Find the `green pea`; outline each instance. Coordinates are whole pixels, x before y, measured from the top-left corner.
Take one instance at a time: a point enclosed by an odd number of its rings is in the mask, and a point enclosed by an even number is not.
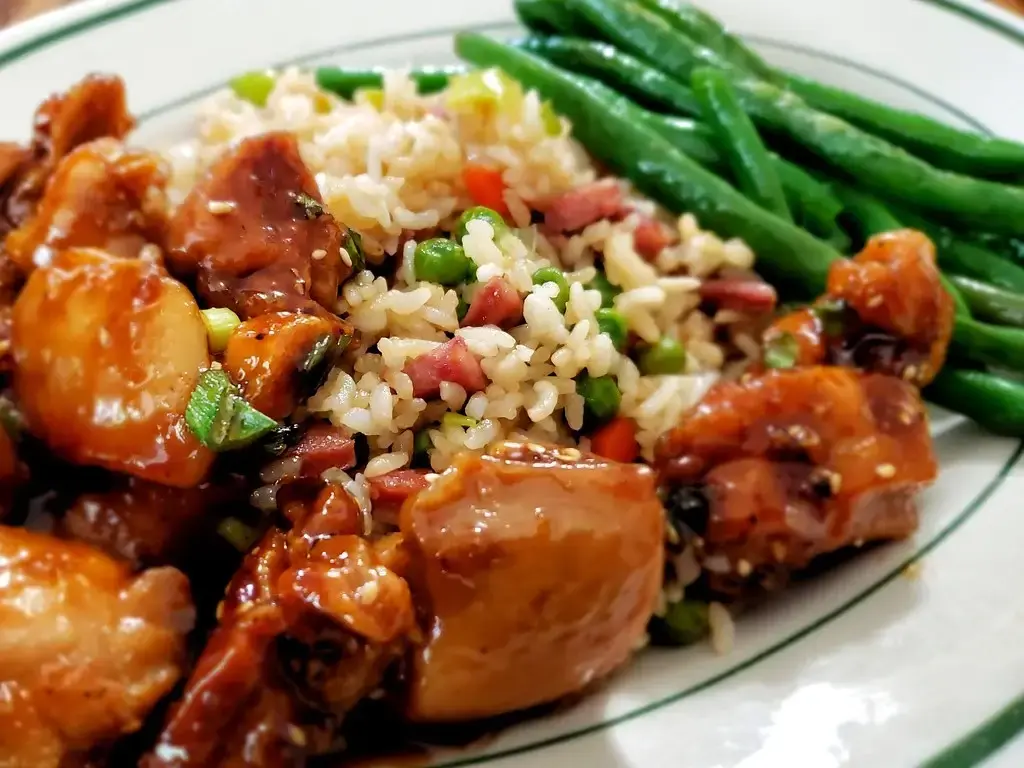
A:
[[[414,454],[425,454],[433,447],[432,440],[429,433],[429,429],[425,428],[414,435]]]
[[[614,417],[618,412],[621,402],[621,393],[614,379],[610,376],[592,377],[583,372],[577,380],[576,390],[584,399],[586,410],[596,419],[604,421]]]
[[[646,375],[672,374],[681,372],[686,366],[686,351],[678,341],[668,337],[662,337],[657,343],[644,349],[640,356],[638,363],[641,372]]]
[[[614,304],[614,298],[621,292],[621,288],[611,283],[603,272],[598,272],[594,279],[586,285],[586,289],[598,290],[602,296],[602,307],[612,307]]]
[[[445,286],[454,286],[467,282],[474,270],[474,264],[466,255],[461,245],[445,238],[433,238],[418,244],[415,251],[414,264],[416,278],[421,281],[430,282]]]
[[[628,328],[625,320],[619,312],[613,309],[601,308],[596,311],[595,316],[600,332],[608,335],[616,349],[621,352],[625,349],[628,337]]]
[[[229,84],[231,89],[238,97],[259,107],[265,107],[270,94],[273,90],[277,80],[274,75],[265,71],[253,71],[234,77]]]
[[[555,283],[558,287],[558,293],[553,300],[559,311],[564,312],[569,298],[570,291],[568,282],[562,272],[558,269],[554,267],[544,267],[536,271],[532,276],[532,280],[535,285],[541,285],[547,283]]]
[[[466,236],[468,222],[476,220],[486,221],[492,227],[495,241],[500,240],[503,235],[508,232],[508,227],[501,215],[492,209],[481,206],[477,206],[468,209],[461,214],[456,223],[454,233],[456,240],[460,241]]]

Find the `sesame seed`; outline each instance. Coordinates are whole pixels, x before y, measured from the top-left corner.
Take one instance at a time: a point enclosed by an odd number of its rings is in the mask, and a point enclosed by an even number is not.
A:
[[[379,594],[379,586],[377,581],[368,581],[357,590],[359,601],[364,604],[371,604],[375,602]]]
[[[787,552],[787,548],[782,542],[773,542],[771,546],[773,556],[777,562],[784,562]]]
[[[906,566],[901,573],[902,576],[908,579],[913,580],[920,578],[922,570],[922,565],[921,561],[914,561]]]
[[[915,381],[919,373],[918,367],[913,365],[908,365],[904,370],[902,374],[902,378],[907,381]]]
[[[736,567],[737,573],[744,578],[748,576],[752,573],[752,566],[746,559],[741,559],[737,562]]]
[[[856,548],[860,548],[864,546],[865,542],[866,541],[862,538],[858,538],[853,541],[853,546]]]
[[[327,256],[327,251],[323,249],[315,249],[311,254],[312,260],[321,260]]]
[[[211,362],[210,367],[211,370],[220,370],[222,369],[222,365],[220,361],[215,360]]]
[[[838,494],[842,486],[842,477],[839,473],[831,472],[829,474],[829,483],[833,495]]]
[[[305,746],[307,742],[306,736],[303,730],[293,724],[288,724],[288,735],[292,744],[301,747]]]
[[[885,464],[881,464],[876,467],[876,473],[878,477],[885,479],[890,479],[894,477],[896,473],[896,467],[891,464],[887,463]]]
[[[881,295],[875,295],[868,300],[867,305],[870,308],[875,308],[879,306],[883,303],[884,299]]]
[[[348,253],[346,249],[342,248],[340,251],[340,255],[341,259],[345,265],[351,268],[353,264],[350,254]],[[318,252],[314,252],[314,258],[317,258],[315,254]],[[326,252],[323,253],[326,255]]]
[[[233,212],[237,206],[233,201],[217,200],[210,200],[207,205],[208,212],[215,215],[224,215]]]
[[[109,347],[111,343],[111,336],[109,332],[106,328],[102,327],[99,329],[98,336],[99,342],[102,347]]]

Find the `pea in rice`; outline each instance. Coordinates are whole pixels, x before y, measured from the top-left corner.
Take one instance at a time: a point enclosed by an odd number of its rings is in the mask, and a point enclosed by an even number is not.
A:
[[[410,465],[417,433],[427,430],[431,469],[443,472],[456,452],[515,437],[588,447],[588,440],[577,436],[584,426],[585,402],[576,385],[582,375],[613,378],[622,396],[618,414],[635,420],[642,456],[650,460],[657,437],[693,406],[728,364],[757,353],[753,335],[744,332],[744,316],[727,310],[710,317],[699,310],[702,278],[749,273],[755,256],[741,240],[724,241],[700,228],[692,214],[675,220],[617,180],[630,212],[617,220],[602,219],[569,236],[547,234],[531,220],[531,204],[593,183],[600,174],[562,120],[555,120],[535,93],[514,92],[497,106],[454,98],[450,91],[422,97],[403,73],[388,74],[381,93],[361,93],[352,104],[320,91],[309,73],[289,71],[281,75],[263,108],[225,91],[201,108],[197,138],[168,151],[173,170],[172,198],[182,199],[200,174],[233,141],[280,128],[294,132],[331,213],[361,234],[369,265],[345,284],[336,310],[360,332],[357,341],[308,404],[309,410],[369,440],[370,459],[363,473],[368,478]],[[414,258],[419,242],[453,230],[458,215],[476,204],[465,188],[462,172],[469,163],[500,169],[512,228],[500,233],[485,220],[470,220],[461,244],[475,271],[475,279],[451,288],[417,279]],[[434,401],[414,396],[413,382],[403,370],[409,361],[430,352],[456,335],[480,361],[488,384],[475,394],[446,381]],[[602,292],[589,286],[600,270],[622,291],[613,299],[636,347],[668,337],[685,348],[685,367],[679,374],[643,375],[627,350],[621,353],[594,317],[602,305]],[[523,322],[505,331],[493,326],[460,328],[459,306],[471,303],[482,284],[501,276],[523,296]],[[679,239],[648,261],[637,252],[633,233],[643,217],[656,217],[675,229]],[[534,283],[533,274],[552,265],[563,271],[569,289],[563,312],[555,300],[560,289],[552,282]],[[358,497],[363,478],[340,478]]]

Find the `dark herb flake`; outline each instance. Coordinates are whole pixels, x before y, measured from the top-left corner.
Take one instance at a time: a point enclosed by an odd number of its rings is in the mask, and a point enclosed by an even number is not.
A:
[[[306,218],[311,220],[319,218],[325,214],[326,210],[322,203],[321,203],[311,196],[305,193],[292,193],[297,204],[301,207]]]

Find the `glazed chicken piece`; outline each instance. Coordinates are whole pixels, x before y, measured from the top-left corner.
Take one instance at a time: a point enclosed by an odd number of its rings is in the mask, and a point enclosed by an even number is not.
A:
[[[288,133],[270,133],[245,139],[224,154],[203,179],[199,181],[171,218],[168,253],[172,269],[183,278],[197,277],[199,292],[211,305],[231,308],[245,319],[276,311],[318,312],[320,307],[333,311],[339,287],[351,272],[351,260],[343,261],[342,249],[348,235],[324,208],[315,179],[301,159],[295,137]]]
[[[900,379],[835,367],[812,367],[768,372],[733,383],[718,383],[678,426],[662,438],[657,451],[658,466],[665,481],[682,486],[683,496],[699,495],[704,501],[678,522],[700,541],[705,568],[719,574],[716,586],[727,591],[753,573],[804,568],[815,556],[862,542],[905,537],[917,529],[916,492],[936,479],[937,467],[924,406],[915,387]],[[667,504],[670,514],[678,512],[679,487]]]
[[[13,315],[14,390],[30,431],[60,456],[72,462],[109,468],[168,485],[190,487],[202,481],[214,456],[196,440],[185,422],[185,410],[201,370],[209,365],[206,330],[196,302],[185,287],[145,261],[117,259],[99,251],[82,249],[58,252],[50,266],[36,269],[18,297]]]
[[[128,151],[116,139],[101,139],[78,147],[59,162],[33,215],[20,227],[9,234],[4,242],[7,253],[25,275],[30,274],[37,264],[47,264],[55,251],[73,247],[99,248],[115,256],[134,259],[147,243],[162,243],[166,224],[166,202],[163,189],[166,183],[166,170],[160,157],[152,153]]]
[[[912,230],[903,230],[874,236],[854,259],[838,261],[830,270],[827,293],[814,307],[797,311],[778,320],[765,334],[765,344],[769,349],[783,338],[796,340],[796,365],[832,364],[847,365],[900,377],[920,387],[927,385],[942,367],[952,333],[955,310],[953,299],[943,286],[936,262],[934,245],[924,234]]]
[[[175,705],[153,753],[143,762],[147,768],[198,766],[302,766],[306,757],[331,750],[337,724],[356,703],[380,686],[385,671],[403,655],[415,626],[410,593],[399,573],[404,566],[403,554],[390,537],[372,542],[358,535],[363,529],[362,515],[351,496],[339,487],[327,485],[310,504],[296,499],[285,504],[285,515],[296,522],[290,533],[272,528],[249,555],[228,590],[220,614],[220,623],[198,662],[180,702]]]
[[[16,768],[52,768],[78,764],[85,753],[138,729],[153,706],[170,691],[181,674],[185,655],[185,639],[194,619],[186,577],[172,568],[158,568],[133,577],[128,567],[85,545],[67,542],[19,528],[0,527],[0,735],[0,765]]]
[[[409,577],[418,604],[423,606],[426,643],[414,653],[408,669],[407,717],[416,722],[446,722],[489,717],[557,700],[603,678],[627,660],[643,636],[662,584],[664,512],[656,494],[654,474],[643,465],[613,463],[572,449],[545,448],[534,444],[508,443],[489,455],[460,454],[447,472],[402,507],[401,526],[411,558]]]
[[[11,146],[4,153],[4,168],[16,167],[4,179],[0,192],[3,201],[0,210],[0,236],[22,225],[31,215],[58,163],[78,146],[105,137],[121,140],[132,128],[135,122],[128,111],[124,84],[120,77],[94,74],[88,76],[70,88],[66,93],[54,95],[41,104],[35,115],[32,140],[26,156],[15,166],[17,154]]]
[[[208,483],[192,488],[174,488],[130,477],[119,478],[114,489],[101,492],[86,493],[78,497],[57,524],[56,533],[62,537],[78,540],[128,562],[136,569],[157,564],[178,564],[198,550],[207,551],[205,543],[211,540],[218,522],[232,505],[248,502],[241,486],[236,489],[223,480],[217,485]]]
[[[318,316],[285,312],[275,312],[245,321],[230,335],[224,357],[224,367],[241,388],[246,399],[253,407],[274,419],[280,420],[293,412],[301,400],[311,395],[319,388],[337,356],[351,338],[352,329],[333,316]]]

